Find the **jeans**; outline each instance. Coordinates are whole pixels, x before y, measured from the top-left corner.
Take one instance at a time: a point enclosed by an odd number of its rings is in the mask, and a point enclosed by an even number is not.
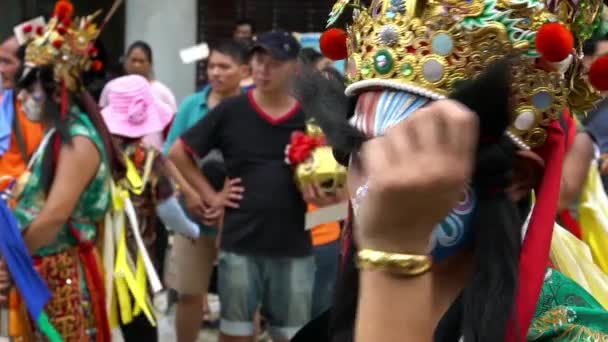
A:
[[[310,314],[314,272],[314,260],[312,256],[297,258],[266,257],[243,255],[224,251],[220,251],[218,268],[219,292],[221,307],[220,329],[222,333],[232,336],[253,336],[255,315],[260,305],[262,314],[268,320],[270,336],[274,339],[291,339],[299,329],[307,323],[311,318]]]
[[[340,247],[339,240],[323,245],[315,246],[313,251],[316,265],[315,279],[313,292],[312,309],[312,319],[316,318],[326,311],[332,304],[335,285],[339,264],[339,255]]]

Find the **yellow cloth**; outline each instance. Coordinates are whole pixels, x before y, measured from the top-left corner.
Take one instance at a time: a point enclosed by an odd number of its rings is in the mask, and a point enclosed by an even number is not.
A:
[[[113,329],[119,324],[119,320],[124,324],[130,324],[134,317],[144,313],[151,325],[156,326],[155,316],[147,290],[149,280],[152,289],[156,292],[161,285],[155,270],[151,269],[151,263],[140,237],[137,233],[138,226],[133,207],[129,199],[129,192],[113,183],[112,187],[113,209],[110,215],[106,220],[106,240],[104,244],[104,263],[106,270],[106,285],[112,288],[105,294],[111,296],[109,300],[110,320]],[[130,256],[127,249],[127,220],[137,242],[137,256],[135,262]],[[106,254],[111,253],[116,255]]]
[[[593,162],[591,166],[581,198],[581,202],[579,208],[579,219],[582,231],[582,238],[590,248],[595,262],[605,273],[608,273],[608,198],[603,187],[599,173],[597,162]]]
[[[590,248],[586,243],[580,240],[562,227],[556,224],[554,229],[550,253],[551,259],[555,268],[573,280],[586,290],[593,295],[596,300],[606,309],[608,309],[608,275],[601,270],[594,262]]]

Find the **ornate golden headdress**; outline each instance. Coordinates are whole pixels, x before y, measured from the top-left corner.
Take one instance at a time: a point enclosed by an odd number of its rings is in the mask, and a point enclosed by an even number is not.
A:
[[[385,87],[403,90],[434,99],[440,99],[450,93],[459,81],[474,78],[492,62],[504,56],[513,56],[516,62],[513,72],[513,116],[508,134],[521,148],[533,148],[543,144],[547,135],[544,127],[559,117],[565,108],[578,109],[591,103],[597,94],[583,77],[581,72],[582,42],[590,37],[602,7],[601,0],[564,1],[549,0],[373,0],[369,7],[363,6],[359,0],[340,0],[334,6],[327,25],[334,26],[352,9],[352,21],[345,32],[337,29],[328,30],[321,39],[321,48],[329,57],[348,57],[346,75],[350,84],[346,91],[350,96],[368,88]]]
[[[56,81],[72,91],[80,90],[82,73],[91,69],[97,70],[102,68],[101,62],[96,59],[98,51],[94,44],[99,36],[102,29],[122,1],[116,1],[100,27],[94,22],[102,11],[99,11],[92,15],[78,18],[73,17],[74,9],[72,3],[67,0],[59,0],[56,5],[54,13],[47,25],[35,27],[28,25],[21,28],[29,38],[26,50],[25,61],[26,70],[42,66],[53,66]]]

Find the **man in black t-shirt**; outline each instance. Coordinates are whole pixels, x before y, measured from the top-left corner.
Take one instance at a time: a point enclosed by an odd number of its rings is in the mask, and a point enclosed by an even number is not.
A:
[[[305,129],[305,118],[298,103],[289,93],[289,81],[297,69],[297,58],[300,48],[298,42],[287,32],[275,31],[260,35],[252,53],[252,67],[256,88],[245,95],[227,100],[219,105],[185,134],[171,149],[170,157],[183,174],[200,191],[211,216],[222,211],[225,196],[214,192],[194,164],[193,157],[203,157],[213,149],[218,149],[223,153],[229,178],[240,178],[245,191],[237,209],[226,208],[220,246],[219,267],[219,293],[221,305],[221,342],[248,341],[254,334],[254,317],[260,303],[270,326],[270,333],[275,341],[287,341],[309,320],[314,272],[314,261],[311,255],[311,238],[304,225],[306,205],[294,181],[292,169],[284,162],[284,152],[293,131]]]

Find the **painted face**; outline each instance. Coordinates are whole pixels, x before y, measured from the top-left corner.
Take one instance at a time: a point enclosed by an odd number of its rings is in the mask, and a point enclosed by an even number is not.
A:
[[[24,89],[19,93],[18,98],[21,102],[24,113],[29,120],[34,122],[38,122],[42,120],[44,113],[43,109],[46,101],[46,96],[42,87],[40,81],[36,81],[29,89]]]
[[[387,129],[406,119],[414,112],[430,102],[428,98],[402,91],[382,90],[384,91],[371,91],[360,95],[351,124],[369,136],[376,137],[384,135]],[[476,206],[476,198],[472,189],[468,186],[463,194],[460,202],[448,215],[444,220],[437,225],[430,237],[429,250],[436,262],[440,262],[453,255],[471,242],[473,236],[472,225],[472,219]],[[368,192],[365,177],[360,171],[360,163],[356,154],[351,157],[351,165],[349,171],[349,185],[354,196],[352,200],[353,207],[356,219],[358,208]]]

